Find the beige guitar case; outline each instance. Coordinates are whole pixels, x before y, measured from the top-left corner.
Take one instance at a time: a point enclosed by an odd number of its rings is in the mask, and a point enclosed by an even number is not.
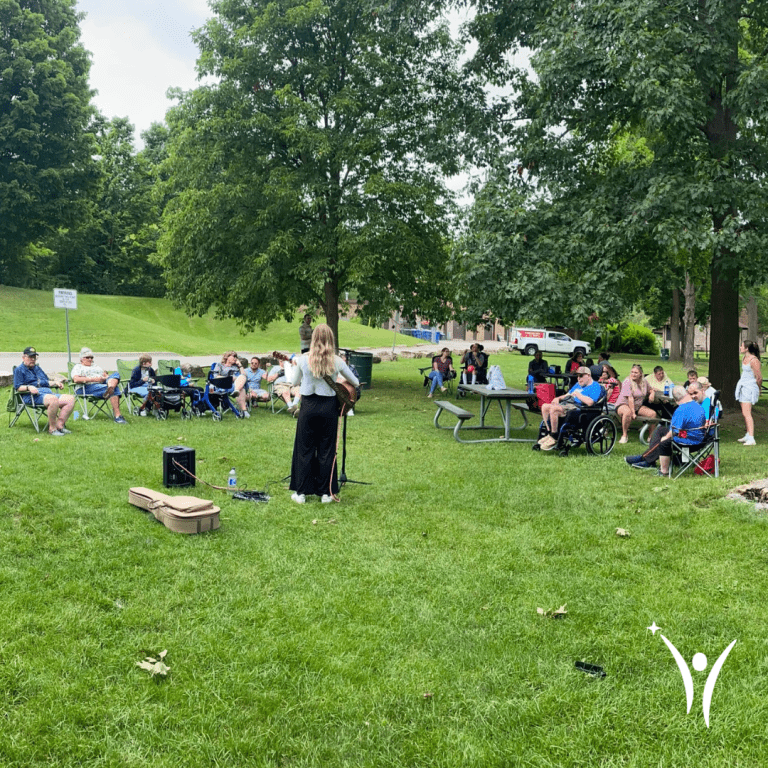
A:
[[[144,487],[134,487],[129,489],[129,503],[153,513],[154,517],[172,531],[180,533],[193,534],[218,529],[220,525],[219,517],[220,507],[214,506],[211,501],[189,496],[170,496]]]

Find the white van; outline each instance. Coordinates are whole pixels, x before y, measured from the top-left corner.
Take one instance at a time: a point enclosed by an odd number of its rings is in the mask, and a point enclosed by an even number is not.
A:
[[[559,331],[551,331],[546,329],[526,328],[518,328],[512,327],[509,333],[509,345],[511,349],[520,351],[521,354],[533,356],[537,350],[547,353],[559,353],[569,355],[580,350],[586,357],[590,352],[591,348],[589,344],[581,340],[574,340],[566,334]]]

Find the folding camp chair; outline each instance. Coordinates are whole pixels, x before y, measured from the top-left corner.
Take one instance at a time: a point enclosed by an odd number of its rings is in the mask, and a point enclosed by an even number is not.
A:
[[[100,412],[111,420],[112,418],[111,405],[109,400],[100,395],[85,394],[85,384],[75,382],[71,381],[69,385],[72,393],[75,397],[85,420],[94,419]],[[123,387],[124,382],[120,380],[120,393],[119,397],[125,402],[125,391]],[[71,373],[73,368],[76,363],[68,362],[68,371],[71,380]]]
[[[178,367],[179,369],[181,364],[180,360],[170,359],[158,359],[157,364],[156,371],[158,375],[162,375],[175,374]]]
[[[117,371],[120,377],[120,386],[123,399],[127,406],[127,410],[133,414],[138,415],[140,407],[143,403],[145,398],[141,395],[131,393],[130,388],[130,381],[133,371],[139,364],[139,360],[128,360],[116,359]]]
[[[676,479],[692,468],[696,473],[712,477],[719,477],[719,466],[720,462],[719,453],[719,417],[722,411],[720,403],[720,391],[716,391],[711,400],[704,439],[699,445],[689,446],[672,442],[672,461],[670,465],[670,479]],[[706,462],[709,456],[713,456],[713,462]]]
[[[22,414],[26,414],[36,431],[40,432],[40,421],[47,418],[47,408],[43,405],[37,405],[25,403],[22,394],[13,389],[9,398],[7,405],[7,410],[9,414],[9,428],[15,425]],[[15,372],[16,365],[12,368]]]

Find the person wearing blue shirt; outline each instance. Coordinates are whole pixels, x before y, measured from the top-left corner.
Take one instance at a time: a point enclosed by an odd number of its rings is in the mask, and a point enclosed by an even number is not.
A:
[[[542,405],[542,417],[545,423],[549,423],[549,432],[538,442],[542,450],[552,450],[557,442],[559,420],[565,416],[568,411],[592,405],[598,400],[602,393],[602,386],[593,380],[590,369],[582,366],[576,370],[577,381],[566,395],[554,398],[552,402]]]
[[[63,394],[59,395],[52,392],[51,386],[63,389],[63,384],[50,382],[46,374],[37,364],[38,353],[34,347],[28,347],[23,350],[22,363],[14,369],[13,384],[14,390],[21,395],[24,402],[29,405],[46,406],[48,416],[48,432],[53,436],[63,436],[70,433],[65,425],[74,407],[75,399],[73,395]]]
[[[659,423],[650,439],[648,448],[642,455],[625,457],[628,464],[638,469],[653,469],[657,460],[661,461],[657,475],[668,477],[672,453],[672,443],[688,446],[698,446],[704,441],[706,430],[706,416],[703,408],[683,386],[674,386],[672,394],[677,406],[673,414],[669,426]]]
[[[249,368],[245,370],[246,381],[247,385],[247,399],[264,402],[268,402],[270,398],[268,391],[261,387],[261,381],[266,375],[266,371],[260,368],[260,359],[255,356],[250,359]]]

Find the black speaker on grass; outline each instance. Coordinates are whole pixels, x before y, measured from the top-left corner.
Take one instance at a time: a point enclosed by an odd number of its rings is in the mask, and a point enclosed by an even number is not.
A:
[[[195,450],[179,445],[163,448],[163,486],[168,487],[195,486],[195,479],[188,473],[195,474]]]

